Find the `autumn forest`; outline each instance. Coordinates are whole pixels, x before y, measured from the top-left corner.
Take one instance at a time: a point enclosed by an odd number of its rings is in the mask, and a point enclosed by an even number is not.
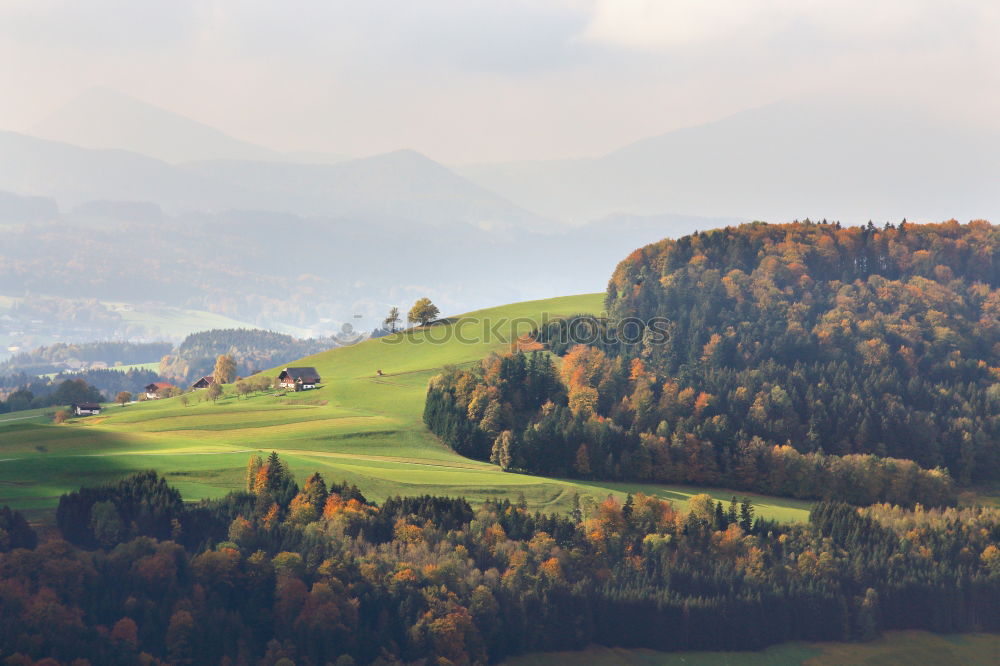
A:
[[[665,240],[636,250],[619,264],[608,283],[604,315],[583,314],[547,321],[507,351],[445,369],[428,383],[422,418],[428,429],[463,457],[494,463],[508,473],[600,482],[682,484],[733,490],[729,502],[696,493],[683,510],[662,497],[636,492],[598,499],[574,495],[570,512],[531,511],[523,497],[503,496],[474,504],[460,497],[394,496],[372,502],[366,488],[316,473],[298,479],[279,454],[250,454],[241,488],[221,498],[191,502],[153,470],[62,495],[52,526],[40,527],[6,506],[0,509],[0,654],[7,664],[222,664],[227,665],[486,664],[524,653],[582,649],[591,644],[661,650],[755,650],[786,641],[866,641],[887,630],[916,629],[945,633],[1000,631],[1000,511],[970,499],[1000,483],[1000,230],[986,222],[850,226],[809,221],[784,224],[754,223]],[[760,515],[743,492],[813,501],[807,523],[777,522]]]

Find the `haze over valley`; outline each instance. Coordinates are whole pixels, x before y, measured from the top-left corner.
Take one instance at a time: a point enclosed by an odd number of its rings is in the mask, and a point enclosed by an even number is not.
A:
[[[32,129],[42,137],[17,132],[0,132],[0,223],[5,224],[4,262],[0,265],[0,295],[8,310],[0,324],[3,348],[52,342],[141,336],[143,339],[175,339],[193,331],[183,311],[204,311],[230,322],[302,335],[328,335],[346,322],[359,329],[374,329],[385,308],[427,292],[451,312],[575,291],[601,291],[603,277],[625,252],[663,236],[674,236],[752,219],[836,219],[848,223],[987,217],[1000,209],[1000,194],[990,185],[1000,179],[1000,139],[995,132],[955,129],[925,113],[841,101],[780,102],[747,110],[719,121],[666,133],[590,159],[447,166],[408,148],[373,156],[284,153],[234,139],[208,126],[108,89],[91,89],[39,121]],[[94,325],[68,324],[50,314],[66,308],[51,299],[86,300]],[[161,314],[121,318],[115,311]],[[162,323],[164,312],[178,326]]]

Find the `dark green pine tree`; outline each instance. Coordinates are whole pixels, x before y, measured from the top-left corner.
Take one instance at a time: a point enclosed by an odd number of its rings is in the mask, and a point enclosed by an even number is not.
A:
[[[738,502],[735,496],[732,495],[727,514],[727,519],[730,524],[738,522],[739,514]]]
[[[280,486],[285,474],[284,467],[278,454],[273,450],[267,460],[266,466],[267,468],[266,477],[267,481],[266,485],[268,490],[272,493],[276,492]]]
[[[721,501],[718,501],[715,506],[715,512],[714,517],[715,529],[720,530],[725,530],[728,526],[728,522]]]
[[[742,502],[740,508],[740,514],[739,523],[741,528],[746,532],[750,532],[753,526],[754,509],[750,499],[745,497]]]

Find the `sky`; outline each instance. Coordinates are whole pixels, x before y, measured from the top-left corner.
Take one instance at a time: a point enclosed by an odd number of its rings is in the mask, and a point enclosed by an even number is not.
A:
[[[0,11],[0,88],[7,91],[0,106],[0,128],[21,131],[92,86],[111,88],[224,130],[233,136],[279,150],[308,150],[362,156],[408,147],[450,164],[595,156],[645,137],[709,121],[779,100],[823,96],[863,103],[917,106],[961,124],[997,126],[1000,108],[1000,4],[993,0],[836,0],[419,0],[87,0],[1,0]]]

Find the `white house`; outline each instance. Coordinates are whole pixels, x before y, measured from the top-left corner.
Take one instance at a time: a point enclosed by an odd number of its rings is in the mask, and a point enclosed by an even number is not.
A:
[[[71,406],[72,411],[78,416],[97,415],[101,413],[101,406],[97,403],[76,403]]]
[[[287,367],[281,371],[278,377],[279,385],[284,388],[288,388],[297,391],[302,390],[315,389],[322,379],[314,367]]]

